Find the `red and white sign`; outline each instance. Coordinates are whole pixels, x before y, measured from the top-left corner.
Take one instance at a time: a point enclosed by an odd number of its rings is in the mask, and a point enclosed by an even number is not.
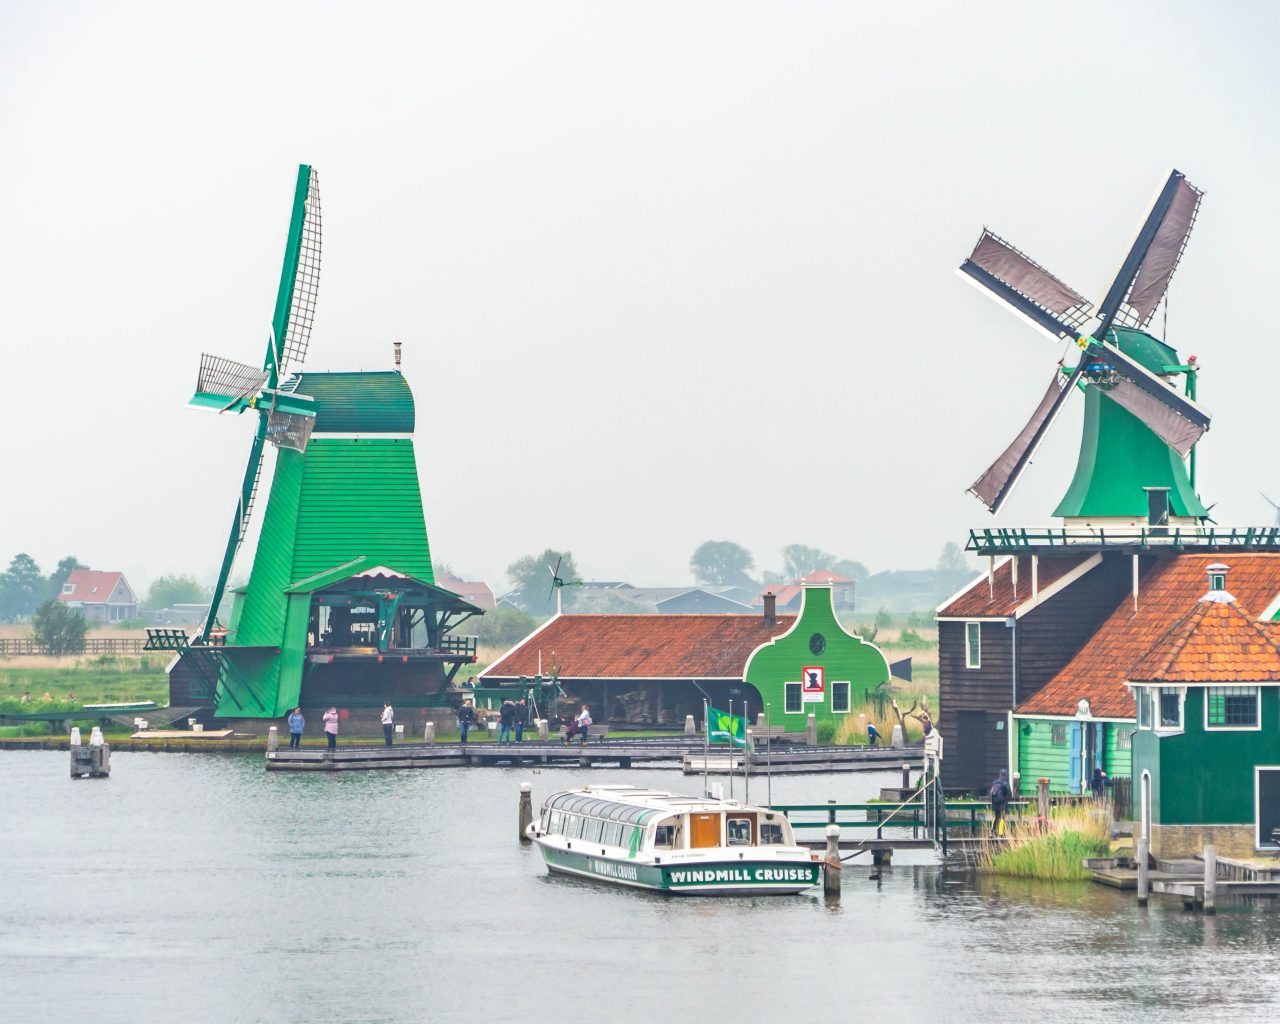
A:
[[[825,686],[825,672],[823,666],[810,666],[802,668],[802,698],[805,703],[820,703],[824,700]]]

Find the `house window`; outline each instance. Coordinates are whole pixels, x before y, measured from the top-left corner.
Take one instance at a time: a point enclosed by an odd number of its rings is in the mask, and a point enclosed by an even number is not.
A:
[[[73,592],[75,588],[74,584],[66,583],[62,585],[62,594],[69,594]]]
[[[1132,744],[1133,730],[1125,729],[1118,729],[1115,734],[1116,740],[1115,747],[1117,751],[1127,751],[1132,749]]]
[[[1065,723],[1052,724],[1051,733],[1051,744],[1057,746],[1065,746],[1067,742],[1067,728]]]
[[[1158,692],[1158,728],[1179,730],[1183,729],[1182,718],[1182,694],[1178,688],[1161,688]]]
[[[802,684],[798,682],[786,682],[784,686],[784,712],[790,714],[803,712],[802,695]]]
[[[1258,687],[1211,687],[1206,690],[1206,728],[1241,729],[1257,729],[1260,722],[1260,691]]]
[[[850,709],[850,691],[851,683],[847,681],[832,682],[832,713],[848,713]]]
[[[965,626],[965,660],[966,668],[976,669],[981,667],[980,635],[981,624],[977,622],[967,622]]]
[[[1153,721],[1153,710],[1151,693],[1148,687],[1137,688],[1137,724],[1139,729],[1151,729]]]

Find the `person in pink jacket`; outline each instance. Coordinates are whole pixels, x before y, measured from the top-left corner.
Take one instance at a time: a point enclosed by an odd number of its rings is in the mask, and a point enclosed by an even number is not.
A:
[[[336,748],[336,743],[338,728],[339,716],[336,708],[332,707],[327,710],[323,716],[324,730],[328,744],[328,749],[332,751]]]

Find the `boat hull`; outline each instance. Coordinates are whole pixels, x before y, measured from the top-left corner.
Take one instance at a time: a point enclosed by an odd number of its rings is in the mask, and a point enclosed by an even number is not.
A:
[[[798,893],[819,883],[820,865],[812,862],[786,861],[754,862],[739,860],[660,865],[595,856],[539,842],[548,870],[554,873],[636,888],[682,895],[785,895]]]

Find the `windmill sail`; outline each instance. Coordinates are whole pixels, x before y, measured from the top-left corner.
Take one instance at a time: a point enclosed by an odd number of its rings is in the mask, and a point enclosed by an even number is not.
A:
[[[1088,300],[1002,238],[985,228],[975,248],[959,270],[994,297],[1053,337],[1076,337],[1093,309]]]
[[[1165,292],[1187,244],[1203,193],[1189,183],[1181,172],[1174,170],[1166,181],[1145,219],[1129,252],[1099,309],[1100,323],[1094,332],[1094,337],[1103,337],[1114,321],[1130,326],[1146,327]]]
[[[317,172],[307,164],[300,167],[295,197],[295,204],[277,301],[274,325],[276,338],[280,339],[277,362],[281,371],[289,364],[299,365],[305,360],[314,319],[320,272],[321,248],[321,206]]]
[[[1211,414],[1189,398],[1180,394],[1161,378],[1113,345],[1100,346],[1093,343],[1087,350],[1084,360],[1092,366],[1104,365],[1108,368],[1104,378],[1096,383],[1108,397],[1132,413],[1167,444],[1184,457],[1210,426]]]
[[[1054,376],[1031,418],[1009,446],[969,489],[993,514],[998,513],[1042,442],[1065,402],[1081,372],[1077,370],[1064,386],[1062,373],[1055,369]]]

